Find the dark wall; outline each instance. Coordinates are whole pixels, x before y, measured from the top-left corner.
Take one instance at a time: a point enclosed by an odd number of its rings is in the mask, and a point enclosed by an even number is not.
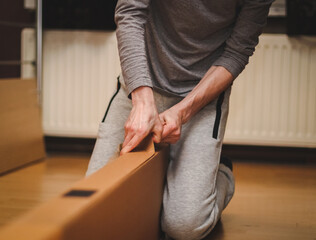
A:
[[[0,3],[0,78],[13,78],[20,77],[20,65],[3,65],[2,61],[16,61],[21,59],[20,52],[21,54],[21,32],[24,27],[30,26],[35,24],[35,12],[28,10],[24,9],[24,0],[1,0]]]
[[[290,35],[311,35],[315,36],[316,34],[316,25],[315,27],[316,19],[316,0],[287,0],[287,16],[288,14],[287,23],[287,33]]]
[[[89,30],[115,30],[116,26],[114,22],[114,12],[117,0],[51,0],[43,1],[43,27],[46,29],[66,29]]]

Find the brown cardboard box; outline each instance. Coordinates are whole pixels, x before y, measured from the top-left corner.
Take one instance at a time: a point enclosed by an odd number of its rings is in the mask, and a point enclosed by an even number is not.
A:
[[[45,153],[42,128],[39,105],[38,105],[37,100],[36,83],[34,79],[25,80],[23,79],[1,79],[0,82],[0,174],[13,169],[24,165],[35,160],[41,159],[45,157]]]
[[[5,227],[0,233],[0,239],[12,240],[27,239],[37,240],[38,239],[65,239],[70,240],[91,239],[96,240],[100,239],[121,240],[154,240],[159,239],[160,213],[165,175],[168,164],[168,151],[166,147],[155,150],[152,141],[147,140],[134,152],[128,153],[113,160],[103,168],[97,172],[75,184],[71,189],[60,196],[26,215],[19,220]]]

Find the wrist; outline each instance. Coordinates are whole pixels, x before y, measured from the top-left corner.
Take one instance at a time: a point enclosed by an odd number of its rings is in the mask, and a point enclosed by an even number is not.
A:
[[[186,123],[190,119],[192,111],[191,107],[188,101],[182,100],[182,101],[175,105],[174,104],[174,109],[177,113],[179,118],[180,119],[182,124]]]
[[[154,103],[154,99],[153,92],[151,87],[143,86],[141,86],[132,91],[131,95],[132,99],[132,103],[133,105],[142,104],[152,104]]]

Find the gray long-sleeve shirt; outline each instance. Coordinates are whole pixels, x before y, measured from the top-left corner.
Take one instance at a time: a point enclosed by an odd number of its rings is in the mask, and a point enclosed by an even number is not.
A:
[[[135,89],[141,86],[148,86],[172,95],[184,96],[193,89],[212,65],[225,67],[236,78],[245,67],[258,42],[258,38],[265,24],[269,9],[273,0],[150,0],[119,0],[116,8],[115,19],[117,26],[117,37],[123,77],[130,93]]]

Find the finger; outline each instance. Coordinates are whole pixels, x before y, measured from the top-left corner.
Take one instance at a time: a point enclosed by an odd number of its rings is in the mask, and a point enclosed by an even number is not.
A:
[[[170,134],[171,136],[171,134],[173,130],[167,123],[166,125],[164,125],[161,137],[162,139],[167,138]]]
[[[134,135],[132,139],[128,142],[127,143],[122,149],[120,153],[120,155],[124,154],[131,151],[144,139],[146,135],[143,136],[139,135]]]
[[[161,123],[163,126],[166,125],[166,121],[163,113],[159,114],[159,119]]]
[[[124,139],[124,141],[122,145],[122,149],[123,148],[129,143],[132,138],[133,138],[134,134],[128,134]]]
[[[161,141],[161,135],[157,135],[154,133],[153,132],[152,138],[155,143],[160,143]]]
[[[123,149],[126,145],[134,136],[136,134],[134,129],[130,126],[134,126],[133,125],[129,119],[129,122],[126,122],[126,123],[124,127],[125,131],[125,135],[123,145],[122,143],[122,147]]]
[[[159,120],[158,120],[156,125],[154,127],[152,132],[153,136],[153,138],[152,138],[155,143],[159,143],[161,141],[162,135],[163,127]]]
[[[161,140],[162,143],[167,143],[172,144],[176,143],[179,139],[178,137],[168,137]]]
[[[152,134],[152,138],[155,143],[159,143],[161,141],[162,131],[162,127],[159,129],[153,129]]]
[[[130,140],[134,137],[135,133],[134,131],[133,131],[129,128],[125,127],[125,135],[123,145],[122,143],[122,148],[124,148],[129,141],[130,143]]]
[[[125,133],[124,140],[122,144],[122,148],[124,148],[126,145],[131,139],[135,134],[133,134],[133,131],[132,133],[130,126],[133,125],[129,122],[131,122],[130,117],[129,115],[129,119],[126,122],[124,126]]]
[[[177,142],[180,138],[181,134],[181,129],[180,131],[178,130],[173,130],[175,129],[171,127],[170,126],[168,131],[167,129],[165,133],[163,133],[162,137],[161,142],[169,143],[173,143]]]

